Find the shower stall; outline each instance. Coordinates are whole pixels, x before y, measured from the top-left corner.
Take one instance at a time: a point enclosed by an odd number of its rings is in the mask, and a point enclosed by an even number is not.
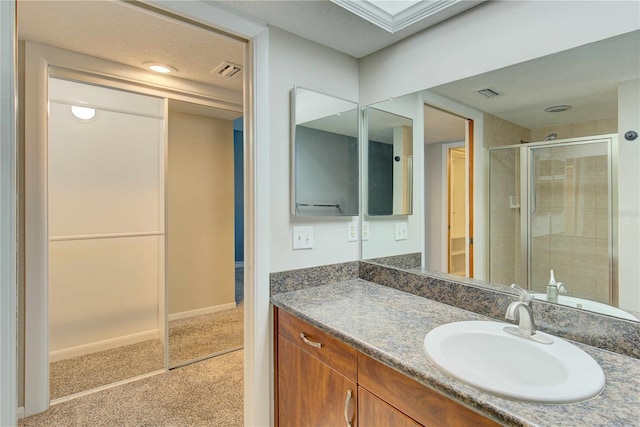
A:
[[[488,149],[488,268],[490,281],[503,284],[517,283],[535,293],[545,293],[551,270],[555,271],[555,279],[565,285],[569,295],[610,305],[618,306],[618,291],[615,270],[615,241],[613,207],[616,201],[615,164],[613,160],[617,135],[602,135],[590,137],[503,146]]]

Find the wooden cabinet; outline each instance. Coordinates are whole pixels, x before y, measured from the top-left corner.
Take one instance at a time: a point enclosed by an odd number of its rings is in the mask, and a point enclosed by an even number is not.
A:
[[[277,359],[276,363],[277,375],[277,403],[276,420],[279,427],[294,426],[340,426],[357,425],[356,415],[357,393],[356,377],[357,367],[357,352],[352,348],[283,311],[278,312]]]
[[[386,402],[371,393],[362,387],[358,388],[358,420],[360,427],[420,427],[418,423]]]
[[[347,345],[301,320],[281,310],[275,309],[276,389],[276,426],[322,426],[397,427],[436,426],[440,427],[461,426],[485,427],[500,425],[495,422],[450,399],[442,394],[419,383]]]

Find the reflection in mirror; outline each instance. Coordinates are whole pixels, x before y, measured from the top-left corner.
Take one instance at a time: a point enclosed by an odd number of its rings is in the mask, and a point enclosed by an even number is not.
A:
[[[242,147],[242,124],[236,120],[241,113],[184,102],[169,100],[167,155],[167,198],[166,292],[169,367],[174,367],[243,348],[244,332],[243,278],[234,261],[235,244],[234,229],[243,225],[234,220],[234,199],[242,198],[242,182],[234,178],[234,163],[242,158],[242,152],[236,148]]]
[[[368,106],[365,110],[365,119],[367,131],[366,149],[362,151],[367,153],[366,160],[367,178],[366,182],[367,190],[363,193],[367,194],[366,211],[367,216],[394,215],[410,215],[412,211],[413,149],[413,124],[412,119]]]
[[[291,173],[291,212],[292,216],[349,216],[358,215],[359,209],[358,112],[356,103],[295,86],[291,92],[291,136]]]
[[[475,236],[485,236],[484,241],[476,239],[473,254],[479,273],[476,278],[504,285],[514,282],[526,287],[540,299],[555,301],[553,286],[549,287],[551,269],[566,291],[557,297],[557,303],[630,320],[640,319],[640,286],[637,278],[638,242],[639,202],[637,193],[639,161],[636,142],[626,141],[623,135],[626,131],[637,130],[640,99],[640,30],[426,90],[420,93],[426,103],[464,117],[471,110],[482,120],[482,126],[474,126],[475,157],[471,165],[476,173],[473,215],[484,220],[474,222]],[[440,244],[429,231],[429,205],[422,215],[427,232],[421,253],[426,260]],[[363,242],[363,259],[385,256],[384,248],[369,248],[370,242]],[[424,190],[436,187],[429,170],[425,170]],[[387,245],[388,256],[400,253]],[[425,145],[425,165],[429,162],[429,151]],[[551,108],[562,104],[573,106],[567,109]]]

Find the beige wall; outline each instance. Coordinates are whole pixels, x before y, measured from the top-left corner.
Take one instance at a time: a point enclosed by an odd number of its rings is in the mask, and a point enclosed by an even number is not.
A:
[[[602,119],[580,122],[557,126],[550,126],[531,130],[531,141],[534,142],[542,141],[547,136],[552,133],[558,133],[558,139],[564,139],[598,135],[618,133],[618,117]]]
[[[483,131],[484,147],[491,147],[518,144],[522,140],[527,141],[531,141],[531,130],[518,125],[487,113],[484,113],[483,118],[484,126]]]
[[[178,112],[170,111],[168,123],[169,140],[168,148],[167,195],[167,249],[168,273],[167,277],[168,313],[173,314],[226,304],[234,303],[234,224],[233,125],[232,121]]]

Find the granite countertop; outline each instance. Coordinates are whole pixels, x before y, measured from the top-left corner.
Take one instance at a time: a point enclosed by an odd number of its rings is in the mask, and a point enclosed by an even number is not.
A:
[[[344,342],[422,383],[505,425],[544,426],[640,426],[640,360],[578,343],[574,343],[593,357],[604,370],[607,386],[601,394],[585,402],[569,404],[538,404],[513,401],[486,393],[452,378],[442,372],[427,358],[422,349],[424,336],[432,329],[445,323],[467,320],[495,320],[464,310],[360,279],[355,279],[278,294],[271,296],[272,304],[299,317]]]

